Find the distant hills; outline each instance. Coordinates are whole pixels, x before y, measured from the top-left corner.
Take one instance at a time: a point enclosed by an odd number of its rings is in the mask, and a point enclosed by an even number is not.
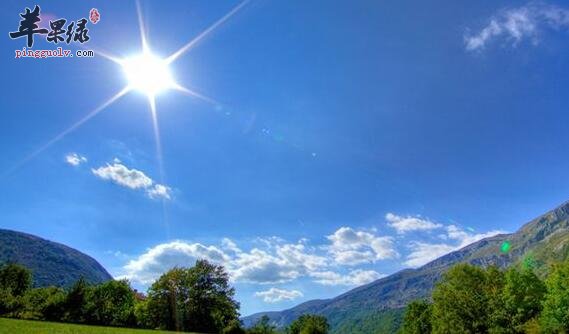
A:
[[[100,283],[112,279],[112,277],[96,260],[87,255],[67,246],[40,238],[29,234],[4,229],[0,229],[0,264],[5,263],[17,263],[23,265],[31,270],[33,275],[33,282],[34,286],[39,287],[52,285],[59,286],[70,286],[82,276],[91,283]]]
[[[417,269],[406,269],[350,291],[332,299],[308,301],[290,309],[279,312],[259,313],[243,318],[244,324],[249,325],[257,321],[261,316],[266,315],[277,325],[283,326],[288,324],[300,315],[306,313],[320,314],[327,317],[335,334],[380,333],[395,333],[399,327],[403,309],[410,301],[421,298],[428,298],[435,283],[448,268],[457,263],[464,262],[481,266],[495,265],[503,267],[521,263],[531,263],[539,273],[545,273],[550,263],[567,259],[569,252],[569,201],[555,209],[539,217],[524,225],[516,233],[499,235],[484,239],[445,255]],[[507,241],[511,246],[507,252],[501,252],[501,245]]]

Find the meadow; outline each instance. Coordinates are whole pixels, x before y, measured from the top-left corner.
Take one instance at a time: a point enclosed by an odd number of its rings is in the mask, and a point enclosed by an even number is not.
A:
[[[61,334],[138,334],[151,333],[155,334],[170,333],[175,333],[170,331],[147,330],[139,329],[121,328],[111,327],[93,326],[73,324],[58,323],[42,321],[36,321],[0,318],[0,333],[5,334],[3,333],[40,334],[54,333]]]

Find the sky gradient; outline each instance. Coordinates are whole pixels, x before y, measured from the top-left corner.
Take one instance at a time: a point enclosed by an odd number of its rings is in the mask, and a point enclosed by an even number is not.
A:
[[[16,31],[23,8],[40,4],[44,20],[64,17],[72,21],[87,16],[93,6],[101,12],[101,22],[89,25],[91,40],[83,46],[123,57],[139,54],[141,45],[135,1],[95,1],[89,4],[58,1],[3,1],[0,14],[2,61],[0,125],[0,227],[27,232],[74,247],[96,258],[116,277],[127,277],[140,290],[172,265],[191,265],[199,257],[226,265],[236,288],[242,314],[283,309],[313,298],[328,298],[404,268],[414,267],[490,234],[515,231],[525,222],[569,199],[568,111],[569,7],[560,2],[439,1],[434,3],[407,1],[272,2],[252,0],[170,65],[176,82],[215,100],[206,101],[171,90],[156,97],[162,154],[159,160],[148,101],[142,93],[132,91],[34,157],[29,156],[122,89],[127,82],[121,66],[104,58],[14,59],[14,51],[26,46],[24,39],[10,40],[7,32]],[[140,1],[152,53],[166,58],[240,4],[233,1]],[[34,49],[54,49],[54,45],[36,37]]]

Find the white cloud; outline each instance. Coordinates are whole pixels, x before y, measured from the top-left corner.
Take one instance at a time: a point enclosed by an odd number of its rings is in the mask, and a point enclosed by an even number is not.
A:
[[[304,244],[290,244],[276,245],[271,251],[254,248],[247,252],[243,251],[230,239],[224,238],[221,247],[203,245],[199,243],[190,243],[179,241],[157,245],[130,262],[123,268],[125,273],[123,276],[132,280],[146,284],[154,280],[163,273],[175,266],[192,266],[197,259],[205,259],[218,264],[223,264],[230,274],[233,281],[265,284],[286,282],[303,276],[307,276],[312,272],[320,270],[327,265],[327,259],[309,252]]]
[[[268,283],[281,283],[305,276],[326,266],[328,261],[325,257],[311,253],[304,244],[284,244],[282,245],[273,245],[271,252],[254,248],[249,252],[241,252],[237,253],[231,264],[234,268],[232,272],[234,279],[238,281],[267,284]]]
[[[96,169],[91,169],[92,173],[96,176],[104,180],[108,180],[114,182],[115,184],[135,190],[144,190],[148,196],[153,199],[171,199],[171,188],[165,185],[156,183],[154,180],[141,171],[136,169],[130,169],[119,160],[116,157],[111,164],[109,163]]]
[[[393,238],[389,237],[381,237],[369,232],[363,231],[357,231],[349,227],[341,227],[331,235],[326,237],[333,243],[328,247],[329,253],[333,255],[335,261],[340,264],[345,265],[355,265],[368,262],[374,262],[380,260],[394,258],[399,255],[394,248],[393,243]]]
[[[275,288],[273,287],[268,290],[264,291],[255,292],[255,297],[262,297],[264,302],[270,303],[274,303],[286,300],[294,300],[298,298],[303,297],[303,292],[296,290],[288,290]]]
[[[104,180],[110,180],[119,185],[133,189],[148,188],[152,186],[153,180],[143,172],[135,169],[130,169],[121,163],[114,161],[113,164],[108,164],[105,166],[100,167],[96,169],[92,169],[93,174]]]
[[[167,199],[171,199],[171,188],[167,186],[160,184],[155,184],[155,185],[148,189],[147,188],[147,193],[150,198],[155,199],[160,199],[158,198]]]
[[[389,226],[395,229],[397,233],[401,234],[412,231],[421,231],[437,229],[442,227],[444,225],[433,222],[429,220],[418,217],[408,216],[400,216],[392,213],[388,213],[385,217],[387,221]]]
[[[538,3],[534,3],[517,8],[502,11],[491,19],[487,26],[482,29],[479,33],[472,35],[465,35],[466,50],[474,51],[483,49],[490,40],[497,38],[502,37],[510,41],[514,46],[525,38],[530,39],[535,45],[538,41],[538,36],[540,31],[546,28],[558,30],[564,28],[569,28],[569,10],[555,6]]]
[[[364,270],[359,269],[351,271],[346,275],[343,275],[336,272],[331,271],[315,272],[310,275],[313,277],[315,282],[324,285],[337,286],[335,285],[356,286],[366,284],[376,280],[385,276],[375,271],[371,270]]]
[[[224,264],[231,258],[221,250],[213,246],[206,246],[199,243],[187,243],[180,241],[174,241],[172,242],[158,245],[148,250],[137,258],[128,262],[124,268],[125,272],[123,276],[131,280],[146,284],[151,283],[163,273],[176,266],[187,267],[193,266],[197,259],[205,259],[214,263]]]
[[[73,166],[77,166],[83,163],[87,162],[87,158],[83,156],[76,153],[70,153],[65,156],[65,162]]]
[[[432,244],[420,242],[411,242],[410,247],[412,251],[407,257],[407,259],[404,264],[411,267],[418,267],[432,261],[441,256],[451,252],[451,251],[456,250],[456,246],[440,243],[442,244]]]

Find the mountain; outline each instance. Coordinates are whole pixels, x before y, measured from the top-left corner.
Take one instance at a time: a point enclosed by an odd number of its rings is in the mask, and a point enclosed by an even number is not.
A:
[[[279,312],[259,313],[243,318],[245,325],[254,324],[262,315],[267,315],[273,323],[279,326],[285,326],[303,313],[312,313],[326,316],[332,327],[332,333],[338,334],[349,333],[395,333],[399,325],[404,307],[412,300],[429,297],[434,285],[445,271],[453,265],[462,262],[481,266],[496,265],[502,268],[523,262],[530,262],[536,266],[538,273],[545,273],[550,263],[567,259],[569,254],[569,201],[557,208],[531,221],[523,226],[515,233],[498,235],[478,241],[463,248],[445,255],[417,269],[406,269],[354,289],[332,299],[308,301],[290,309]],[[511,246],[508,252],[501,252],[501,246],[507,241]]]
[[[111,275],[94,259],[85,254],[64,245],[50,241],[28,234],[4,229],[0,229],[0,264],[5,263],[18,263],[32,270],[34,286],[38,287],[51,285],[60,286],[69,286],[81,277],[83,277],[91,283],[100,283],[112,279]]]

